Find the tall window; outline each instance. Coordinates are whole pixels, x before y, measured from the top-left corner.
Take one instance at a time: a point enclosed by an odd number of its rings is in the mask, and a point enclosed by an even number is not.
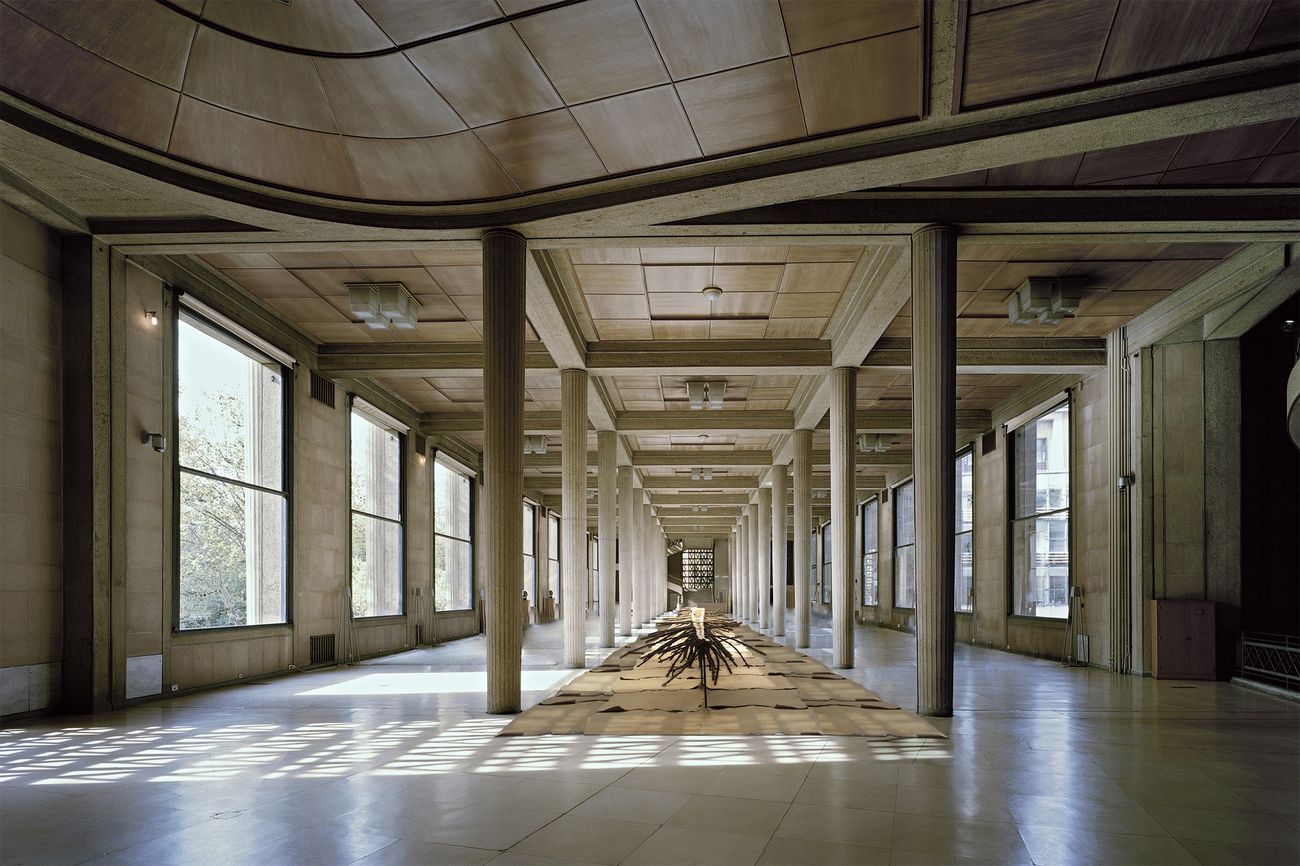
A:
[[[442,612],[473,609],[473,559],[471,491],[473,482],[469,476],[439,460],[434,461],[434,609]]]
[[[973,452],[968,449],[956,458],[955,542],[954,546],[955,566],[955,588],[954,603],[956,611],[973,612]]]
[[[817,598],[818,563],[820,556],[819,531],[815,529],[810,533],[808,574],[808,597],[810,601]]]
[[[554,594],[557,605],[561,603],[562,588],[560,554],[560,517],[553,513],[548,513],[548,587]]]
[[[1012,441],[1013,488],[1012,495],[1012,613],[1016,615],[1066,619],[1068,614],[1070,561],[1069,554],[1069,405],[1067,401],[1015,431]]]
[[[281,365],[205,320],[182,312],[177,338],[179,508],[178,628],[191,629],[282,623],[286,618],[287,508],[284,449],[284,373]]]
[[[862,604],[866,606],[878,605],[878,553],[879,503],[877,498],[872,498],[862,505],[862,531],[863,565]]]
[[[523,546],[524,586],[529,595],[532,605],[536,607],[540,616],[541,606],[541,598],[539,598],[537,581],[536,546],[537,537],[536,530],[536,508],[530,503],[526,501],[523,505]]]
[[[403,548],[401,502],[401,435],[354,410],[351,416],[351,465],[352,615],[357,618],[402,614]]]
[[[588,579],[589,583],[588,594],[589,606],[593,608],[600,603],[599,580],[599,547],[597,537],[588,533]]]
[[[823,525],[821,534],[822,560],[822,573],[821,600],[823,604],[832,604],[832,555],[831,551],[832,535],[832,526],[829,522]]]
[[[916,581],[914,506],[914,483],[910,481],[894,489],[894,607],[908,609],[915,608]]]

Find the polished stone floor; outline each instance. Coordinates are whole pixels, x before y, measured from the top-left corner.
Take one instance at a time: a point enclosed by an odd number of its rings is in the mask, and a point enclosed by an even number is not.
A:
[[[1227,684],[1154,682],[971,647],[958,647],[956,711],[948,741],[878,743],[831,737],[494,737],[508,719],[484,715],[483,641],[470,639],[356,665],[201,693],[103,716],[42,719],[8,726],[0,737],[0,864],[84,863],[198,866],[206,864],[601,864],[1254,863],[1288,864],[1300,861],[1300,706]],[[914,646],[909,635],[868,627],[858,629],[855,680],[904,706],[915,705]],[[535,701],[573,673],[559,668],[559,627],[530,628],[525,653],[525,702]],[[828,662],[829,630],[817,624],[812,654]],[[591,644],[589,662],[605,654]]]

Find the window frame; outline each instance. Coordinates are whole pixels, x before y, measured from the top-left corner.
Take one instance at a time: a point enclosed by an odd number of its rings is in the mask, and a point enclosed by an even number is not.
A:
[[[431,530],[434,556],[431,565],[431,604],[434,614],[445,613],[461,613],[474,611],[478,589],[476,575],[477,495],[477,479],[475,474],[469,471],[456,462],[446,459],[441,459],[439,454],[435,449],[432,470],[434,474],[431,485]],[[471,606],[467,608],[449,608],[444,610],[437,607],[436,546],[439,537],[469,543],[469,597]],[[464,539],[436,531],[437,486],[436,477],[438,464],[450,471],[468,479],[468,501],[469,537]]]
[[[828,532],[831,522],[829,520],[819,526],[819,540],[821,545],[819,569],[819,575],[821,582],[820,603],[824,605],[832,605],[833,593],[833,588],[828,577],[833,575],[833,562],[831,558],[833,552],[831,535],[833,528]]]
[[[1074,585],[1074,520],[1069,518],[1073,507],[1076,470],[1073,445],[1074,410],[1071,392],[1067,391],[1061,398],[1052,402],[1014,428],[1006,430],[1005,439],[1006,454],[1005,481],[1006,519],[1005,534],[1006,554],[1005,558],[1006,602],[1007,619],[1046,625],[1066,626],[1069,621],[1068,609]],[[1022,521],[1065,512],[1067,519],[1066,547],[1067,551],[1066,576],[1066,596],[1067,616],[1059,617],[1017,613],[1015,601],[1015,558],[1014,545],[1016,524]],[[1069,487],[1064,508],[1035,513],[1026,517],[1015,517],[1016,469],[1015,433],[1057,411],[1064,406],[1067,411],[1066,435],[1067,473]]]
[[[171,389],[172,409],[170,421],[172,484],[172,548],[170,557],[172,569],[171,628],[173,636],[255,629],[281,629],[293,626],[294,572],[294,448],[294,367],[240,336],[237,332],[238,324],[232,321],[227,325],[211,315],[182,303],[173,302],[169,320],[171,328]],[[281,496],[284,500],[283,617],[280,622],[182,628],[180,623],[181,585],[181,473],[187,473],[257,491]],[[182,318],[194,318],[204,327],[214,329],[233,347],[266,364],[275,364],[280,371],[282,395],[281,432],[281,491],[182,467],[180,460],[180,339]],[[176,300],[178,294],[166,300]]]
[[[879,607],[879,536],[880,500],[878,495],[870,497],[860,504],[859,522],[862,541],[862,583],[860,597],[861,607]],[[876,528],[876,547],[869,549],[865,546],[867,537],[866,530],[867,511],[869,506],[873,506],[875,510]],[[868,556],[875,556],[875,599],[867,601],[867,573],[866,562]]]
[[[907,548],[912,549],[913,575],[914,582],[916,574],[915,553],[915,477],[910,477],[892,486],[890,498],[893,505],[891,512],[892,572],[891,579],[893,596],[892,609],[915,612],[916,586],[912,586],[912,603],[908,605],[899,604],[899,576],[900,551]],[[899,519],[903,510],[900,506],[899,491],[909,485],[912,489],[912,541],[902,545],[898,544],[898,536]]]
[[[538,537],[537,516],[540,505],[525,497],[521,504],[521,517],[526,509],[531,518],[532,533],[522,533],[521,541],[529,539],[524,545],[524,549],[522,555],[525,567],[524,582],[524,591],[530,591],[529,602],[540,614],[540,603],[543,596],[539,596],[537,561],[537,543]],[[531,587],[529,583],[529,577],[527,564],[531,560]],[[524,524],[530,523],[529,517],[524,517]]]
[[[954,612],[960,614],[974,615],[976,588],[974,573],[975,542],[975,489],[976,467],[974,457],[974,447],[973,443],[959,450],[954,459],[956,501],[953,508],[959,509],[961,501],[961,474],[956,468],[964,458],[969,458],[971,467],[971,521],[969,530],[961,530],[959,521],[955,521],[954,532]],[[962,535],[970,538],[971,562],[971,602],[969,608],[960,606],[957,581],[960,575],[960,547]]]
[[[554,586],[553,590],[556,606],[562,605],[563,583],[563,567],[561,559],[561,548],[563,541],[563,527],[561,514],[548,508],[546,513],[548,546],[547,573],[548,590],[553,580]]]
[[[381,426],[376,420],[357,410],[354,405],[355,395],[349,395],[347,408],[348,412],[347,460],[348,482],[348,533],[347,560],[349,565],[348,586],[348,610],[350,622],[371,621],[406,616],[407,558],[406,518],[409,510],[407,506],[407,458],[406,447],[408,434],[400,430]],[[398,608],[397,612],[356,616],[352,606],[355,576],[352,571],[352,520],[355,514],[397,525],[399,532],[398,583]],[[399,516],[396,520],[356,509],[353,505],[351,480],[353,452],[352,415],[358,415],[365,421],[378,429],[387,430],[398,438],[398,502]]]

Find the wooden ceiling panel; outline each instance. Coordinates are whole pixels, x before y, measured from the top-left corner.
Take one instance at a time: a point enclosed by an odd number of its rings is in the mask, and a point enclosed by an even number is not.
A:
[[[653,339],[649,320],[637,320],[627,319],[613,320],[608,319],[593,321],[600,340],[646,340]]]
[[[211,266],[221,269],[276,269],[282,266],[270,253],[252,252],[231,252],[229,253],[210,253],[204,254],[200,257]]]
[[[1263,161],[1262,157],[1209,165],[1195,166],[1183,169],[1172,169],[1164,173],[1159,180],[1160,185],[1210,186],[1227,187],[1247,184]]]
[[[251,43],[205,27],[197,31],[186,72],[184,92],[193,97],[237,112],[288,126],[330,132],[338,131],[331,106],[311,58]]]
[[[719,264],[742,263],[784,263],[788,254],[789,248],[784,246],[736,246],[732,247],[715,247],[713,261]]]
[[[323,343],[370,343],[374,341],[369,328],[350,322],[345,324],[339,323],[299,323],[301,328],[315,339]]]
[[[715,316],[724,317],[765,317],[770,315],[776,294],[769,292],[728,292],[712,304],[712,311]]]
[[[467,33],[409,50],[407,54],[463,119],[471,126],[480,126],[561,107],[561,99],[511,25],[503,24]]]
[[[413,294],[432,294],[443,295],[441,288],[427,270],[418,266],[412,267],[366,267],[361,269],[366,281],[377,282],[401,282]]]
[[[309,286],[318,294],[325,297],[332,296],[347,296],[346,283],[366,281],[365,274],[359,269],[295,269],[292,273],[299,281]]]
[[[310,323],[314,322],[343,324],[351,322],[350,318],[322,298],[313,296],[309,298],[303,297],[272,297],[264,299],[266,303],[291,323]]]
[[[1234,55],[1248,50],[1254,35],[1268,8],[1270,0],[1182,0],[1176,3],[1145,0],[1122,0],[1116,15],[1099,72],[1099,80],[1118,78]]]
[[[746,265],[742,266],[713,266],[712,271],[712,283],[727,292],[742,291],[777,291],[782,281],[785,269],[782,265]]]
[[[639,265],[641,261],[641,251],[637,248],[578,247],[570,250],[568,254],[571,260],[575,265],[584,264],[628,264]]]
[[[1142,266],[1133,274],[1118,284],[1117,288],[1125,291],[1140,290],[1151,290],[1172,291],[1180,288],[1214,266],[1216,262],[1212,260],[1159,260]]]
[[[797,139],[807,135],[792,63],[788,57],[680,82],[676,88],[704,153],[710,155],[746,149],[776,142]]]
[[[921,109],[920,30],[909,30],[798,55],[794,61],[808,134],[817,134],[861,126],[876,125],[919,117]]]
[[[595,295],[609,294],[614,295],[640,295],[645,293],[646,289],[642,268],[638,265],[575,265],[574,269],[580,286],[584,294]]]
[[[789,319],[829,317],[839,302],[840,293],[813,293],[809,292],[791,293],[783,292],[777,296],[771,315],[774,319],[779,318]]]
[[[1138,175],[1163,172],[1167,168],[1179,149],[1182,139],[1174,138],[1158,141],[1091,152],[1085,155],[1076,177],[1076,183],[1084,185],[1112,179],[1132,177]]]
[[[466,125],[403,54],[379,57],[341,59],[317,58],[313,61],[339,130],[346,134],[364,137],[419,137],[440,135],[465,129]]]
[[[453,298],[449,298],[456,308],[467,321],[474,322],[481,322],[483,318],[483,298],[481,293],[472,295],[458,295]]]
[[[697,158],[701,155],[689,122],[673,87],[667,86],[631,93],[573,107],[572,112],[606,167],[612,174]]]
[[[799,263],[787,265],[780,286],[781,293],[811,293],[842,292],[854,269],[853,263],[845,262],[833,263]]]
[[[707,319],[696,321],[652,321],[651,326],[654,339],[683,340],[707,339],[709,335],[710,323]]]
[[[540,189],[604,175],[604,166],[567,109],[554,111],[519,118],[477,129],[478,136],[519,186],[525,189]]]
[[[428,265],[426,268],[434,278],[445,293],[450,296],[467,295],[478,295],[482,293],[482,265],[458,265],[438,266]]]
[[[300,189],[353,197],[361,196],[361,190],[347,150],[338,136],[278,124],[230,111],[182,96],[168,150],[174,155],[236,174],[274,183],[284,183]]]
[[[1300,161],[1294,153],[1273,154],[1264,159],[1251,178],[1251,183],[1271,185],[1300,185]]]
[[[769,339],[786,338],[809,338],[814,339],[822,337],[828,318],[782,318],[774,317],[768,320],[764,336]]]
[[[1300,3],[1295,0],[1273,0],[1260,25],[1249,47],[1250,51],[1300,46]]]
[[[781,5],[792,53],[798,53],[921,26],[921,0],[874,0],[870,3],[859,0],[784,0]]]
[[[793,245],[788,248],[787,263],[856,262],[863,253],[863,247],[858,245]]]
[[[367,198],[384,200],[399,200],[409,196],[411,189],[438,190],[440,197],[463,200],[497,197],[515,192],[519,189],[474,133],[469,131],[437,137],[417,139],[386,139],[344,138]]]
[[[86,50],[116,65],[174,90],[180,89],[196,25],[192,20],[172,13],[154,0],[119,0],[113,4],[114,26],[105,26],[102,16],[103,0],[5,0],[7,5]],[[149,33],[149,39],[139,39],[139,33]]]
[[[766,329],[766,321],[726,320],[710,320],[709,325],[710,329],[709,334],[711,339],[720,339],[724,340],[737,339],[755,339],[764,337]]]
[[[1177,153],[1167,167],[1171,170],[1181,169],[1266,156],[1282,141],[1283,137],[1293,125],[1295,121],[1286,120],[1237,127],[1185,136]]]
[[[422,251],[416,251],[412,253],[420,264],[431,267],[448,266],[481,266],[482,260],[482,249],[474,248],[472,249],[445,249]]]
[[[714,262],[714,247],[647,247],[640,250],[641,261],[647,265],[656,264],[708,264]]]
[[[652,293],[698,293],[713,281],[713,268],[709,266],[645,266],[643,270],[646,290]]]
[[[649,309],[644,295],[592,295],[587,298],[587,303],[593,319],[606,319],[621,318],[632,319],[649,318]]]
[[[649,315],[656,318],[674,318],[687,317],[703,319],[709,318],[711,313],[715,312],[708,299],[698,292],[682,293],[657,292],[649,294]]]
[[[0,82],[5,87],[92,127],[162,150],[167,147],[170,127],[175,116],[178,96],[174,91],[110,63],[45,29],[7,6],[0,5],[0,52],[5,57],[0,66]]]
[[[1162,291],[1113,291],[1084,299],[1078,312],[1078,316],[1134,316],[1144,311],[1156,302],[1167,296],[1168,292]]]
[[[1071,186],[1083,155],[1077,154],[1070,156],[1039,160],[991,169],[987,173],[986,183],[987,187],[1060,186]]]
[[[513,25],[564,100],[570,104],[595,100],[669,82],[668,74],[635,2],[631,0],[604,0],[599,3],[587,3],[555,9],[516,21]]]
[[[1012,100],[1035,94],[1093,83],[1115,13],[1117,0],[1033,0],[1025,3],[970,15],[967,22],[967,35],[961,99],[964,106],[982,105]]]
[[[351,0],[327,3],[251,3],[244,0],[207,0],[202,9],[202,16],[206,19],[240,33],[268,42],[315,51],[351,53],[374,51],[392,47],[394,43],[361,7]]]
[[[291,273],[281,268],[241,268],[223,270],[224,274],[245,289],[260,298],[267,299],[275,297],[284,298],[292,298],[315,297],[317,293]],[[208,257],[204,258],[215,266],[219,266]]]
[[[357,0],[363,9],[395,43],[403,44],[497,19],[501,16],[501,10],[493,0],[443,0],[433,3],[420,3],[407,0]]]
[[[771,59],[788,53],[784,24],[779,4],[774,0],[710,0],[704,3],[693,0],[651,0],[640,6],[673,80],[680,80]]]
[[[321,251],[317,252],[312,251],[306,252],[279,251],[272,254],[266,254],[271,261],[270,267],[316,269],[327,268],[352,267],[355,263],[342,253]],[[211,260],[211,256],[204,257]]]
[[[419,267],[421,263],[414,253],[408,251],[394,250],[353,250],[346,255],[349,264],[356,267],[367,268],[410,267]]]

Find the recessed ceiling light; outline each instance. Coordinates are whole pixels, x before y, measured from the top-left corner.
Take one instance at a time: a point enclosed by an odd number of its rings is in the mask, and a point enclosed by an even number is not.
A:
[[[719,286],[711,285],[706,287],[702,290],[702,294],[711,302],[718,300],[723,295],[723,291]]]

